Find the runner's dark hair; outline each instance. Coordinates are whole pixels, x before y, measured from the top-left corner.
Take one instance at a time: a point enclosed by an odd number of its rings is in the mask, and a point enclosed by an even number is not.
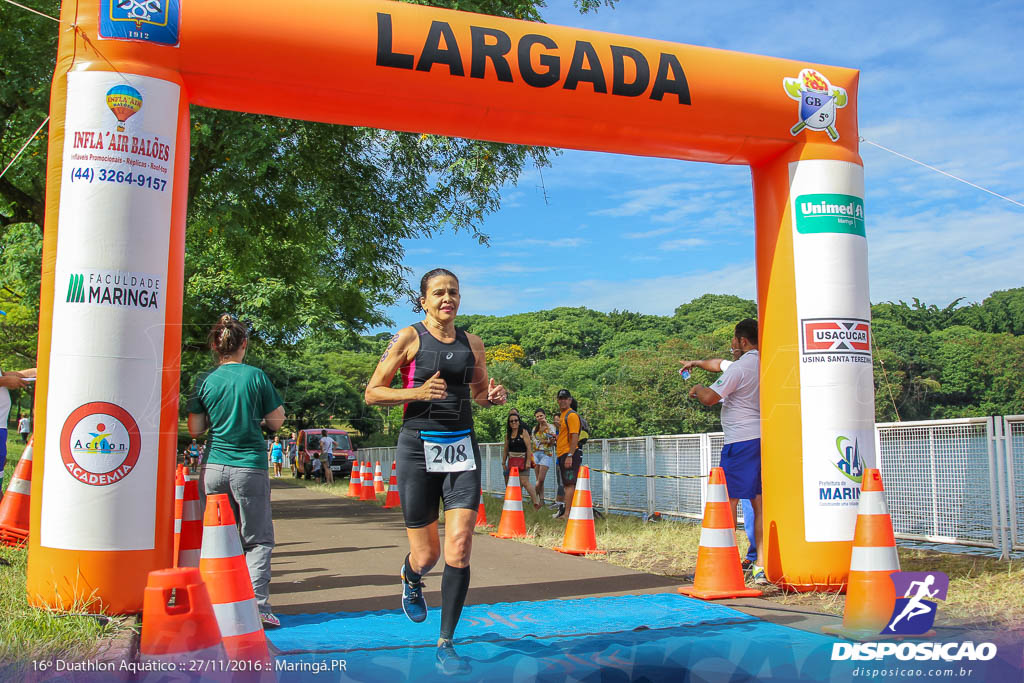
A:
[[[443,268],[435,268],[422,276],[420,283],[420,293],[419,297],[413,300],[413,311],[419,313],[423,311],[421,299],[425,298],[429,281],[435,277],[442,276],[449,276],[455,279],[458,284],[458,278],[455,274],[448,270]]]
[[[215,356],[219,360],[238,351],[248,338],[247,328],[233,316],[226,313],[221,316],[208,335],[208,345]]]

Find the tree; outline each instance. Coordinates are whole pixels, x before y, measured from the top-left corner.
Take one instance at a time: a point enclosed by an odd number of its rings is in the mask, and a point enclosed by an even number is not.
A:
[[[270,117],[194,108],[185,268],[184,346],[188,349],[202,349],[206,328],[225,310],[251,321],[257,334],[271,342],[293,341],[314,331],[350,339],[355,332],[386,322],[382,309],[405,294],[402,240],[445,230],[468,230],[483,242],[488,238],[478,230],[483,217],[498,208],[500,187],[516,179],[527,165],[547,165],[551,152],[547,149],[284,120]],[[0,154],[8,160],[47,114],[49,87],[55,61],[57,32],[49,21],[10,4],[0,3],[4,39],[0,41]],[[41,133],[15,167],[0,182],[0,261],[7,262],[10,248],[38,245],[43,217],[45,133]],[[417,0],[423,3],[538,21],[542,0]],[[39,260],[4,270],[0,286],[8,286],[35,309]],[[610,0],[574,0],[582,12],[613,5]],[[43,13],[58,15],[58,1],[35,3]],[[13,227],[24,224],[35,226],[35,233],[11,234]]]

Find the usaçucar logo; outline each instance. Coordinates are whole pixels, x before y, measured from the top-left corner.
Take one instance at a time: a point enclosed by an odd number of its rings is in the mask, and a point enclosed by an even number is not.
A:
[[[825,319],[801,319],[802,347],[803,354],[837,354],[870,355],[871,350],[870,333],[870,322],[862,319],[825,318]]]
[[[116,404],[105,402],[90,402],[79,407],[70,414],[63,425],[59,447],[63,463],[69,474],[84,484],[95,486],[107,486],[122,480],[134,469],[138,461],[141,448],[141,435],[135,419],[124,409]]]
[[[903,597],[897,597],[893,611],[885,628],[880,633],[884,635],[926,635],[933,626],[937,610],[937,603],[928,598],[943,600],[947,598],[949,579],[944,572],[894,572],[890,576],[895,588],[895,594]]]
[[[801,132],[805,127],[815,131],[825,131],[832,141],[838,141],[840,136],[835,128],[836,118],[836,109],[845,107],[848,100],[847,92],[844,88],[833,86],[825,76],[810,67],[801,70],[797,78],[784,78],[784,89],[789,96],[800,103],[799,110],[800,121],[791,128],[790,132],[794,136]]]
[[[177,46],[179,42],[180,0],[101,0],[100,33],[101,38],[144,41],[164,45]]]

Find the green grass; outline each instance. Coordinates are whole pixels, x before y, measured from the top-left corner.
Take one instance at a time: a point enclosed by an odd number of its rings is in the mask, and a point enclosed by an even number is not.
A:
[[[942,571],[950,577],[949,596],[940,609],[937,624],[945,626],[970,624],[982,627],[1021,630],[1024,624],[1024,561],[1003,561],[986,556],[938,552],[901,546],[898,550],[902,570],[907,571]],[[645,524],[639,517],[611,514],[594,522],[598,548],[608,552],[604,555],[589,555],[590,559],[606,562],[639,571],[678,578],[680,584],[691,583],[695,569],[700,530],[700,523],[685,521],[663,521]],[[551,509],[534,510],[524,491],[524,511],[529,538],[511,540],[548,548],[562,545],[565,521],[553,519]],[[765,599],[782,605],[796,606],[823,613],[842,615],[845,603],[845,595],[833,593],[788,593],[774,586],[765,588]],[[303,486],[329,494],[343,496],[347,491],[348,479],[339,480],[331,487],[311,481],[288,479]],[[497,528],[501,516],[502,498],[486,494],[484,500],[488,521]],[[748,541],[743,532],[737,532],[737,546],[745,550]]]
[[[22,677],[19,673],[28,671],[28,662],[56,657],[76,660],[101,656],[112,640],[126,635],[136,622],[134,617],[110,618],[78,615],[86,610],[87,605],[76,605],[66,613],[29,607],[26,589],[27,550],[0,546],[0,679],[11,680]],[[3,485],[5,490],[23,451],[20,437],[16,435],[8,443],[8,458]]]

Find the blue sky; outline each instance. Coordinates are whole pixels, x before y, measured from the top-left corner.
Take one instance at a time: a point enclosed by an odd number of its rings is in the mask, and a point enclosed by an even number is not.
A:
[[[569,305],[670,315],[676,306],[708,292],[755,297],[753,212],[749,168],[566,150],[545,170],[528,169],[515,186],[504,187],[501,211],[486,218],[482,229],[492,237],[490,247],[478,245],[467,233],[406,242],[406,263],[418,278],[431,267],[447,267],[460,276],[463,293],[462,313],[502,315]],[[860,136],[1024,203],[1024,83],[1017,68],[1024,59],[1024,2],[848,2],[819,5],[772,2],[687,3],[676,0],[621,0],[616,8],[580,16],[567,0],[549,0],[544,16],[548,23],[860,69],[859,110]],[[867,144],[863,144],[871,302],[917,298],[942,307],[959,296],[978,302],[995,290],[1024,286],[1024,209]],[[420,319],[405,305],[386,309],[399,327]]]

